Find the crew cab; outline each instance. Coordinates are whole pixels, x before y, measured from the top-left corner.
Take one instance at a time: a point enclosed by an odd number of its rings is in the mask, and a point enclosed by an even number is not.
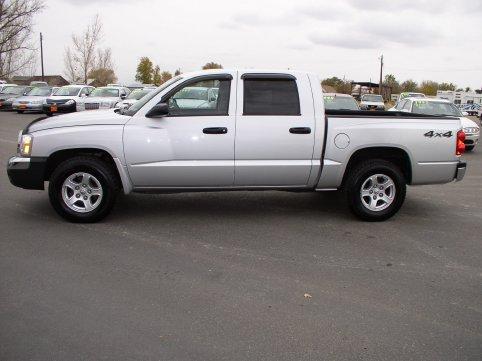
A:
[[[463,178],[467,165],[459,159],[464,150],[463,135],[459,118],[387,112],[325,110],[320,80],[313,74],[293,71],[231,70],[218,69],[184,74],[173,78],[125,110],[113,109],[62,115],[54,118],[41,118],[27,126],[19,135],[18,153],[8,161],[7,170],[11,183],[19,187],[30,189],[44,189],[44,182],[49,181],[49,196],[52,206],[62,217],[75,222],[93,222],[104,218],[113,207],[118,192],[176,192],[242,190],[320,191],[345,190],[349,207],[362,220],[381,221],[393,216],[403,204],[407,185],[446,183]],[[193,88],[213,89],[205,101],[192,101]]]

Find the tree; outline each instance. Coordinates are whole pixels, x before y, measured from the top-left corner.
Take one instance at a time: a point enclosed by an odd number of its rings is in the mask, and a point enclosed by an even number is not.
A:
[[[215,69],[223,69],[223,66],[220,64],[213,62],[209,62],[202,66],[202,70]]]
[[[140,82],[144,84],[148,84],[153,83],[153,76],[154,70],[152,61],[147,57],[142,57],[137,67],[137,69],[135,79]]]
[[[456,85],[452,83],[442,82],[444,83],[440,83],[438,89],[444,91],[455,91],[456,89]]]
[[[401,85],[401,91],[404,92],[414,92],[418,90],[418,84],[414,80],[408,79],[410,80],[405,80]]]
[[[161,80],[159,84],[159,85],[164,83],[172,78],[173,76],[170,72],[166,71],[163,71],[161,74],[160,78]]]
[[[64,54],[64,63],[66,66],[66,72],[68,77],[73,78],[78,78],[85,83],[87,83],[89,74],[95,68],[97,47],[101,38],[102,24],[98,15],[96,15],[91,24],[88,25],[86,30],[82,33],[80,35],[72,34],[72,48],[67,47]]]
[[[96,68],[113,69],[114,69],[114,64],[112,58],[112,52],[110,48],[107,48],[103,49],[98,49],[97,51]]]
[[[157,85],[160,85],[161,83],[161,77],[160,68],[157,64],[156,67],[154,69],[152,77],[152,82]]]
[[[341,93],[350,94],[351,92],[351,81],[341,79],[335,76],[336,77],[327,78],[322,80],[321,84],[326,86],[330,86],[334,88],[337,92]]]
[[[399,94],[401,89],[399,82],[398,82],[393,74],[389,74],[385,75],[384,85],[389,87],[391,88],[391,92],[395,94]]]
[[[465,92],[470,92],[471,90],[471,88],[470,87],[466,87],[465,90]]]
[[[179,67],[177,70],[176,68],[176,72],[175,70],[174,76],[178,76],[181,75],[181,71]]]
[[[27,68],[35,63],[35,49],[31,42],[31,36],[33,32],[33,18],[38,12],[42,11],[45,6],[43,0],[0,0],[0,78],[7,78],[11,77],[20,71]]]
[[[89,79],[94,79],[96,86],[104,86],[110,83],[114,83],[118,80],[113,69],[103,68],[98,68],[93,70],[88,75]]]
[[[112,59],[112,55],[110,47],[105,49],[98,49],[97,53],[96,62],[94,68],[89,72],[88,77],[89,79],[93,79],[96,84],[104,86],[110,83],[114,83],[117,81],[117,77],[114,71],[114,65]]]
[[[419,90],[426,95],[436,96],[439,85],[436,81],[425,80],[420,85]]]

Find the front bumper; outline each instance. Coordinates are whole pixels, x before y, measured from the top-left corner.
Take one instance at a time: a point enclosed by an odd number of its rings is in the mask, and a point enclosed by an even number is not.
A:
[[[30,104],[32,103],[24,104],[18,104],[14,103],[12,106],[13,110],[20,111],[42,111],[43,109],[43,105],[41,104]]]
[[[54,104],[44,104],[42,107],[44,113],[54,113],[52,114],[59,113],[67,113],[76,112],[76,103],[68,105],[66,104],[57,104],[57,109],[56,111],[52,111],[52,105]]]
[[[455,176],[454,178],[457,182],[462,180],[464,177],[466,172],[467,164],[466,162],[459,162],[457,165]]]
[[[44,178],[47,158],[41,157],[32,157],[28,158],[15,156],[9,159],[7,166],[7,174],[12,185],[26,189],[31,189],[44,190]]]
[[[473,146],[477,145],[479,141],[480,133],[466,133],[466,137],[464,143],[469,146]]]

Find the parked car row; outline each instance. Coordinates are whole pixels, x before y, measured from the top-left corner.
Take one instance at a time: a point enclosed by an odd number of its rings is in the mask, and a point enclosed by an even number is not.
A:
[[[51,87],[41,82],[28,86],[21,86],[14,84],[0,84],[0,110],[12,110],[22,113],[27,111],[36,112],[42,112],[49,116],[60,113],[69,113],[77,111],[105,109],[120,107],[126,109],[153,90],[157,87],[148,87],[141,89],[136,89],[131,93],[129,88],[116,84],[110,84],[105,87],[100,87],[96,88],[88,85],[69,85],[61,87]]]

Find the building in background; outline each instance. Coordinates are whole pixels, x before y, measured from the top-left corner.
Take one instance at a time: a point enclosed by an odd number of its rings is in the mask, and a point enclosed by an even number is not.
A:
[[[468,92],[462,91],[443,91],[439,90],[437,93],[437,98],[446,99],[457,105],[476,104],[482,104],[482,94],[478,94],[473,91]]]
[[[43,81],[47,82],[49,86],[58,86],[58,87],[71,84],[62,76],[60,75],[47,75],[49,76],[44,76],[44,80]],[[24,85],[30,85],[31,82],[42,81],[42,76],[13,76],[11,80],[13,84]]]

